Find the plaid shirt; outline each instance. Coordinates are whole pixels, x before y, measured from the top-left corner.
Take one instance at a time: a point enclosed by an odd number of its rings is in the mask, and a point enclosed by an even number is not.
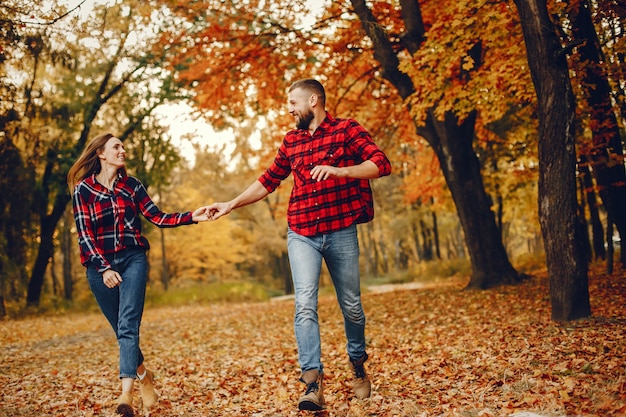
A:
[[[101,273],[111,267],[105,256],[133,247],[142,247],[149,250],[149,244],[147,240],[141,233],[141,222],[139,212],[148,220],[159,227],[174,227],[193,223],[191,212],[166,214],[161,212],[149,196],[144,186],[138,179],[128,176],[121,176],[115,184],[112,192],[96,181],[95,174],[79,182],[74,189],[73,198],[73,207],[79,242],[81,262],[85,266],[89,263],[93,263]]]
[[[312,136],[304,129],[293,130],[287,133],[272,164],[259,178],[259,182],[271,193],[293,172],[294,185],[291,193],[287,215],[289,227],[297,233],[306,236],[329,233],[343,229],[355,223],[365,223],[373,219],[374,213],[372,192],[368,180],[349,178],[332,178],[319,182],[312,179],[310,172],[313,167],[319,165],[328,165],[338,167],[353,166],[369,160],[378,165],[380,176],[390,175],[391,164],[380,148],[375,144],[367,131],[354,120],[334,118],[328,114]]]

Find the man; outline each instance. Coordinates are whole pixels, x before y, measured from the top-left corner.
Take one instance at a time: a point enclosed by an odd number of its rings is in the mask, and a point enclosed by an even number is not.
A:
[[[391,165],[386,156],[374,142],[368,132],[354,120],[333,118],[325,109],[325,91],[321,83],[312,79],[304,79],[294,83],[289,89],[288,100],[289,112],[296,120],[296,129],[287,133],[272,164],[259,178],[242,193],[229,202],[219,202],[207,207],[207,214],[215,220],[237,208],[257,202],[272,192],[293,172],[294,182],[288,209],[288,250],[295,295],[295,312],[294,325],[301,371],[300,380],[306,384],[306,391],[298,401],[299,410],[320,410],[325,408],[322,385],[323,375],[320,334],[317,314],[319,278],[323,258],[329,270],[343,315],[348,355],[354,371],[353,389],[358,399],[370,397],[371,384],[363,366],[367,358],[364,333],[365,321],[360,292],[359,253],[356,224],[371,221],[374,215],[372,193],[368,180],[391,174]]]

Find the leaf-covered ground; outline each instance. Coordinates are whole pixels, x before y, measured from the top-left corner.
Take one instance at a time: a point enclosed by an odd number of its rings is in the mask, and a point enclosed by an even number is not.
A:
[[[538,276],[519,286],[486,291],[462,291],[463,283],[430,288],[364,293],[364,304],[368,318],[367,332],[370,358],[366,366],[373,380],[373,397],[363,401],[352,398],[341,317],[333,296],[320,298],[320,314],[325,370],[325,395],[329,408],[319,416],[458,416],[475,417],[504,416],[530,410],[544,416],[626,416],[626,277],[595,275],[589,279],[593,318],[561,326],[551,321],[547,279]],[[148,366],[155,371],[160,400],[150,416],[304,416],[311,413],[296,410],[296,403],[304,385],[296,381],[299,375],[292,324],[293,304],[289,299],[264,303],[147,309],[142,326],[142,344]],[[110,329],[101,314],[91,314],[33,318],[0,323],[0,417],[42,416],[67,417],[114,416],[115,400],[118,394],[117,347]]]

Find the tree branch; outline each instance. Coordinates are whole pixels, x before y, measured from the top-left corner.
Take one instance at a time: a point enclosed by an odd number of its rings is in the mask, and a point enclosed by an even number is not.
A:
[[[358,16],[361,22],[362,27],[373,44],[375,58],[381,65],[383,70],[382,75],[387,80],[397,89],[401,97],[405,99],[411,95],[414,91],[414,87],[412,81],[408,75],[399,70],[399,60],[394,51],[393,46],[389,40],[384,29],[376,20],[371,11],[366,5],[364,0],[351,0],[354,11]]]
[[[73,8],[61,15],[51,20],[43,22],[18,20],[16,21],[1,19],[0,20],[1,23],[9,23],[26,25],[49,26],[53,25],[78,9],[87,1],[83,0]],[[3,5],[0,6],[0,7],[6,9],[15,14],[29,15],[32,13],[27,13],[23,11],[19,10]]]

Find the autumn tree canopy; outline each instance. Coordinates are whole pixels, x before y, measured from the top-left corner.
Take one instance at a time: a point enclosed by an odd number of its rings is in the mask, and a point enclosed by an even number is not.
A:
[[[69,195],[63,181],[65,171],[95,131],[113,130],[128,142],[130,171],[144,180],[165,210],[183,209],[227,198],[259,175],[294,122],[286,111],[286,88],[297,78],[315,76],[327,86],[329,113],[359,120],[392,159],[395,175],[373,184],[377,209],[376,221],[360,228],[364,270],[370,275],[412,274],[430,260],[471,259],[470,287],[483,288],[519,281],[522,276],[514,266],[519,255],[539,252],[542,244],[538,209],[539,142],[538,92],[532,79],[518,9],[511,3],[476,0],[452,1],[348,1],[317,3],[313,11],[308,1],[239,2],[153,0],[148,2],[120,1],[96,6],[86,20],[58,3],[43,11],[27,1],[12,0],[2,4],[2,71],[13,75],[0,81],[3,99],[0,105],[3,165],[3,210],[15,214],[15,221],[2,223],[2,294],[16,300],[26,293],[29,304],[37,304],[42,294],[57,293],[57,270],[72,282],[81,267],[68,265],[72,250],[60,236],[71,236],[71,218],[65,218]],[[623,157],[624,72],[623,7],[619,2],[554,2],[549,3],[551,22],[568,65],[576,106],[577,216],[590,224],[586,257],[601,256],[606,243],[611,251],[612,236],[605,236],[613,224],[622,235]],[[213,226],[208,234],[194,229],[193,250],[185,250],[185,237],[172,232],[151,235],[155,260],[152,270],[164,283],[203,282],[247,276],[268,283],[276,281],[289,292],[288,268],[284,246],[284,216],[289,186],[280,188],[263,202]],[[186,165],[170,139],[174,135],[154,111],[178,100],[189,102],[215,129],[233,132],[231,155],[198,147],[194,165]],[[22,199],[16,198],[14,183],[37,191]],[[615,114],[606,120],[587,115]],[[590,91],[604,91],[602,101]],[[218,234],[220,246],[209,243]],[[20,15],[32,22],[22,25]]]

